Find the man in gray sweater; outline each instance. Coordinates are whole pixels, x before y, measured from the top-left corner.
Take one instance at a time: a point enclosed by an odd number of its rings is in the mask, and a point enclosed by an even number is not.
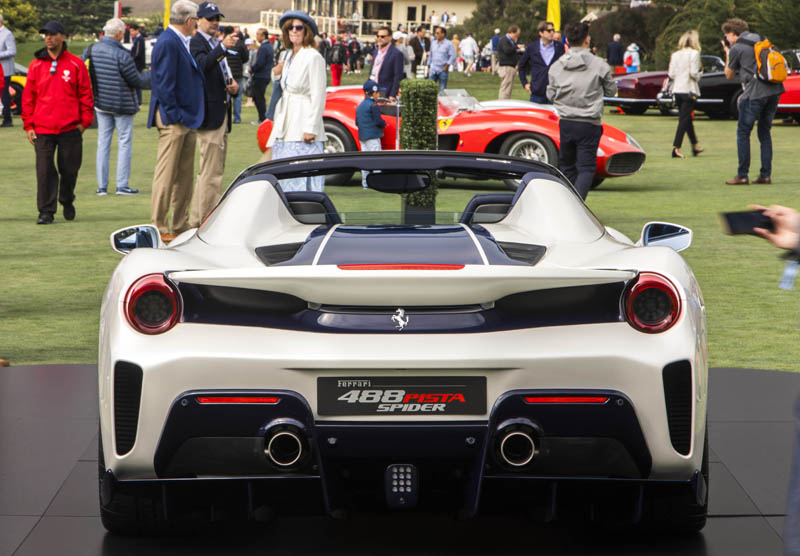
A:
[[[118,135],[118,150],[116,174],[116,195],[135,195],[139,191],[130,187],[129,182],[131,167],[133,122],[135,113],[139,110],[137,88],[150,88],[149,72],[139,73],[130,54],[121,44],[125,29],[125,23],[120,19],[114,18],[107,21],[104,27],[104,37],[87,49],[86,54],[90,62],[89,68],[93,83],[95,112],[98,124],[98,146],[96,156],[96,167],[98,187],[97,195],[106,195],[109,178],[109,160],[111,140],[116,127]]]
[[[589,49],[590,40],[588,23],[572,23],[565,28],[570,49],[550,66],[547,96],[554,105],[560,117],[560,137],[559,168],[572,182],[578,193],[585,199],[591,187],[595,174],[597,150],[602,133],[603,96],[615,96],[617,89],[609,65],[600,58],[593,55]]]

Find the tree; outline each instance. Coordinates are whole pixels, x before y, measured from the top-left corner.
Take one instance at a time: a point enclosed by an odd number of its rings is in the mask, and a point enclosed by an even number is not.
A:
[[[35,7],[23,0],[0,0],[0,13],[3,13],[4,22],[15,34],[15,38],[20,41],[27,35],[32,35],[38,30],[39,20],[39,15]]]
[[[614,33],[619,33],[622,37],[621,42],[625,45],[636,42],[640,49],[640,55],[643,61],[652,60],[656,49],[657,39],[675,13],[675,9],[671,7],[662,7],[663,2],[659,2],[659,7],[622,8],[606,14],[598,19],[591,25],[590,34],[594,43],[598,48],[598,55],[605,56],[605,46],[612,41]]]
[[[516,25],[521,29],[520,42],[524,44],[538,38],[537,26],[539,22],[545,19],[547,12],[547,0],[478,0],[475,11],[463,23],[452,32],[460,34],[466,31],[472,32],[475,37],[485,40],[492,36],[495,28],[500,28],[504,34],[510,25]],[[586,14],[574,2],[562,1],[561,6],[561,24],[562,30],[570,23],[578,21]]]
[[[113,8],[114,0],[27,0],[38,9],[40,17],[38,25],[42,25],[51,20],[58,20],[63,24],[70,35],[98,33],[102,30],[105,21],[114,16]]]
[[[751,30],[764,35],[780,49],[796,48],[800,46],[798,34],[800,27],[800,12],[797,8],[796,0],[775,0],[761,1],[751,0],[752,7],[740,16],[749,23]],[[741,12],[737,3],[737,15]]]
[[[673,16],[657,39],[656,60],[658,67],[664,68],[668,66],[671,53],[676,50],[678,40],[684,32],[694,29],[698,30],[703,53],[725,57],[721,44],[722,35],[721,26],[723,22],[732,17],[737,16],[736,7],[731,0],[689,0],[683,8]]]

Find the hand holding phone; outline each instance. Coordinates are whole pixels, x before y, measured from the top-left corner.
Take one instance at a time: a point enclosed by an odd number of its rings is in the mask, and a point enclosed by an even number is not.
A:
[[[760,235],[753,231],[755,228],[764,229],[774,233],[775,230],[774,225],[770,217],[764,214],[765,209],[758,210],[722,213],[722,217],[728,233],[732,235],[746,234],[755,235]]]

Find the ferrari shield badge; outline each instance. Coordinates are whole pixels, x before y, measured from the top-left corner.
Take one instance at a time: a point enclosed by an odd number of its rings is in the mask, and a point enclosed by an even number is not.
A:
[[[409,317],[402,308],[398,308],[394,315],[390,318],[395,325],[398,331],[402,331],[409,323]]]
[[[439,119],[438,124],[439,128],[439,132],[445,132],[451,124],[453,120],[453,118],[442,118],[444,119]]]

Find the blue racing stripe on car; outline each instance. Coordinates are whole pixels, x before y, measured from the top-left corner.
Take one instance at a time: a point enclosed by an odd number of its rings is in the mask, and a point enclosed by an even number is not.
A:
[[[349,264],[484,264],[479,251],[469,233],[460,226],[340,226],[333,232],[325,245],[317,264],[341,265]]]

